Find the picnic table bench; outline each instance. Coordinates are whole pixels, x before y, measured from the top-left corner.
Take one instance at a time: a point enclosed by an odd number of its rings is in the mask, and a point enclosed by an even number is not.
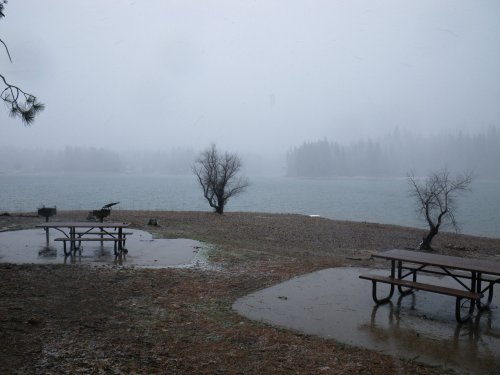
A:
[[[472,259],[413,251],[395,249],[372,255],[375,257],[390,260],[391,264],[390,276],[371,274],[360,275],[359,278],[372,281],[372,298],[378,304],[388,303],[393,295],[396,286],[403,296],[418,290],[456,297],[455,310],[455,317],[460,324],[472,318],[476,305],[480,311],[489,308],[493,298],[493,290],[494,284],[500,282],[500,262],[493,262],[488,260]],[[449,277],[457,282],[457,287],[453,288],[430,283],[417,282],[417,277],[419,273],[434,274]],[[381,299],[377,294],[377,283],[390,284],[389,294]],[[462,303],[464,299],[469,301],[468,313],[462,317]],[[487,297],[483,300],[486,293]]]
[[[122,253],[127,253],[125,246],[127,235],[131,235],[133,232],[124,232],[123,229],[128,227],[130,223],[116,222],[51,222],[37,225],[37,227],[43,228],[47,231],[51,228],[63,233],[64,237],[55,238],[54,241],[63,242],[65,255],[69,255],[80,248],[82,242],[101,242],[102,245],[105,242],[113,242],[114,246],[114,254],[119,255]],[[67,243],[69,243],[69,250],[67,250]]]

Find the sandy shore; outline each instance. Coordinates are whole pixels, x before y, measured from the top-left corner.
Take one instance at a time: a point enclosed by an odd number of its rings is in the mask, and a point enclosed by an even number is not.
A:
[[[276,328],[247,320],[234,312],[230,307],[236,299],[248,293],[300,274],[334,266],[379,266],[371,257],[372,252],[392,248],[415,248],[425,232],[417,229],[369,223],[357,223],[286,214],[230,213],[221,216],[205,212],[169,212],[113,211],[111,219],[131,222],[134,228],[147,230],[162,238],[189,238],[213,244],[208,257],[214,270],[180,269],[147,270],[112,267],[91,267],[75,265],[44,266],[0,264],[0,372],[5,373],[256,373],[381,373],[409,373],[442,374],[443,370],[340,344],[333,341]],[[434,244],[438,253],[500,260],[500,240],[443,233],[437,236]],[[31,228],[44,219],[26,215],[0,216],[0,230]],[[55,220],[84,220],[87,212],[61,212]],[[159,228],[146,225],[150,217],[158,220]]]

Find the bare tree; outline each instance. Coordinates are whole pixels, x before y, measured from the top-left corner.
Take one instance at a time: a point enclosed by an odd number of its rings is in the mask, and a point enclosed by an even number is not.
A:
[[[415,198],[419,214],[424,217],[429,227],[429,231],[426,237],[423,238],[419,246],[420,250],[432,250],[431,244],[432,240],[438,233],[441,226],[445,223],[451,223],[455,230],[459,230],[458,224],[455,218],[456,207],[456,200],[458,193],[465,191],[470,191],[469,186],[472,181],[472,175],[468,173],[451,178],[448,169],[443,169],[428,176],[423,183],[419,183],[412,172],[408,177],[410,185],[410,195]]]
[[[219,153],[214,143],[208,149],[202,152],[196,161],[192,169],[198,180],[203,190],[203,193],[209,204],[218,214],[223,214],[226,203],[230,198],[239,194],[244,191],[249,184],[246,178],[238,176],[242,165],[240,158],[237,154],[225,152],[224,154]]]
[[[11,118],[12,117],[20,117],[22,121],[26,126],[31,125],[35,118],[35,116],[45,108],[44,104],[37,101],[37,98],[33,95],[26,92],[17,86],[10,84],[0,72],[0,79],[6,87],[0,92],[0,97],[6,104],[9,108]],[[4,18],[4,5],[8,2],[5,0],[0,0],[0,18]],[[12,64],[12,59],[6,43],[0,38],[0,42],[4,47],[10,61]]]

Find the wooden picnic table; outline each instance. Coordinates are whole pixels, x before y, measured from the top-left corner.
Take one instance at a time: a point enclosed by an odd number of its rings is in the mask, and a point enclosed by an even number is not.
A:
[[[64,234],[64,237],[54,239],[54,241],[62,241],[64,244],[64,254],[68,255],[80,248],[82,241],[98,241],[102,244],[109,241],[113,242],[115,255],[119,255],[123,252],[127,252],[124,246],[125,245],[126,237],[131,232],[124,232],[123,229],[129,227],[130,223],[120,222],[47,222],[35,226],[45,229],[47,234],[47,243],[49,239],[48,229],[54,229]],[[70,249],[67,253],[66,246],[67,241],[70,245]]]
[[[457,321],[461,323],[471,318],[476,305],[480,311],[489,308],[493,297],[493,290],[494,284],[500,282],[500,262],[443,255],[417,251],[395,249],[372,255],[377,258],[388,259],[391,263],[390,276],[370,275],[359,275],[360,278],[372,281],[372,296],[375,302],[379,304],[389,302],[393,295],[396,286],[402,295],[410,294],[415,290],[422,290],[456,297],[456,305],[455,314]],[[417,276],[420,273],[434,274],[452,278],[457,284],[457,288],[451,288],[434,284],[417,282]],[[379,299],[377,295],[377,282],[390,284],[390,290],[388,296]],[[470,301],[468,314],[464,317],[461,316],[462,298]],[[483,298],[487,292],[487,298]]]

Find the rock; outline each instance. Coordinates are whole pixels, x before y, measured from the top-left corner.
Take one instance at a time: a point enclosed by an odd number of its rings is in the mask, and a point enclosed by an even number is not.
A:
[[[27,323],[31,325],[37,325],[41,323],[41,320],[39,318],[35,317],[30,317],[32,318],[28,319]]]
[[[158,222],[156,218],[150,218],[148,222],[148,225],[152,226],[156,226],[159,227],[160,225],[159,226]]]

